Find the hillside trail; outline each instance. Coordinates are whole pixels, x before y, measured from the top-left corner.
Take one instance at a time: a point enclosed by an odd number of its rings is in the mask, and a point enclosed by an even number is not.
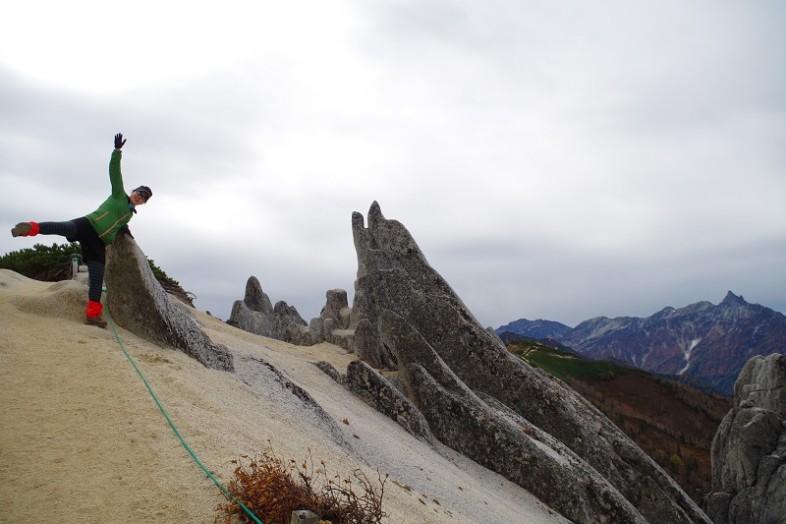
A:
[[[7,270],[0,270],[0,480],[0,524],[71,523],[214,523],[217,505],[224,500],[219,490],[188,456],[116,341],[112,329],[99,329],[81,323],[85,286],[72,281],[50,283],[34,281]],[[375,479],[377,468],[392,475],[385,486],[384,507],[391,524],[513,523],[567,523],[526,491],[446,448],[434,449],[362,403],[312,364],[325,359],[342,372],[353,355],[331,344],[303,348],[241,331],[197,310],[195,316],[213,341],[228,345],[239,358],[264,358],[294,383],[305,389],[343,432],[343,444],[326,431],[324,422],[287,396],[279,384],[246,384],[235,374],[208,369],[181,352],[158,346],[118,327],[118,334],[129,355],[134,359],[186,442],[221,483],[229,482],[235,465],[230,462],[244,454],[255,456],[270,447],[282,458],[325,460],[330,471],[347,475],[357,467]]]

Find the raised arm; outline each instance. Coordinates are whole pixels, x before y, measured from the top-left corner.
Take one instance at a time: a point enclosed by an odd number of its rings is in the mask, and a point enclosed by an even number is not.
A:
[[[121,170],[122,148],[126,141],[123,137],[121,132],[114,136],[114,150],[112,153],[109,166],[109,172],[112,196],[116,198],[120,198],[126,195],[124,188]]]

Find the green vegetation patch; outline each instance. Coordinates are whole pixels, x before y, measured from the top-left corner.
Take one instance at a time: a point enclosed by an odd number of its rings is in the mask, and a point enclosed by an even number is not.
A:
[[[81,248],[77,242],[67,244],[60,244],[54,243],[50,246],[36,244],[31,248],[27,248],[17,251],[10,252],[0,257],[0,268],[8,269],[32,279],[44,281],[56,281],[71,278],[71,263],[72,255],[76,254],[81,260]]]
[[[532,340],[524,340],[508,345],[509,350],[530,364],[566,381],[572,378],[584,381],[602,381],[609,380],[629,371],[624,367],[604,361],[595,361],[584,359],[566,351],[549,347]]]
[[[32,279],[49,282],[55,282],[72,278],[72,257],[76,256],[80,264],[82,263],[81,248],[77,242],[65,244],[54,243],[50,246],[36,243],[33,247],[10,252],[0,257],[0,268],[7,269]],[[148,263],[155,277],[167,292],[176,296],[193,307],[193,296],[182,288],[178,281],[170,277],[149,258]]]

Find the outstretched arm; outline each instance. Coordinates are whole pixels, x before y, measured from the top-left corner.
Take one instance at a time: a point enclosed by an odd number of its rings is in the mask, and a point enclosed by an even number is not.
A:
[[[112,194],[113,197],[120,198],[126,194],[124,189],[121,168],[122,148],[126,141],[123,137],[121,132],[114,136],[114,145],[115,149],[112,153],[109,167],[109,171]]]

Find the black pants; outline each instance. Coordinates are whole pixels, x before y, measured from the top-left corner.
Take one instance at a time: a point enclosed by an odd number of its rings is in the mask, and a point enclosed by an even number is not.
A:
[[[105,245],[85,217],[81,217],[72,220],[60,222],[39,222],[40,234],[64,236],[70,242],[78,241],[81,247],[83,260],[88,267],[89,281],[88,297],[90,301],[100,302],[102,292],[105,263]]]

